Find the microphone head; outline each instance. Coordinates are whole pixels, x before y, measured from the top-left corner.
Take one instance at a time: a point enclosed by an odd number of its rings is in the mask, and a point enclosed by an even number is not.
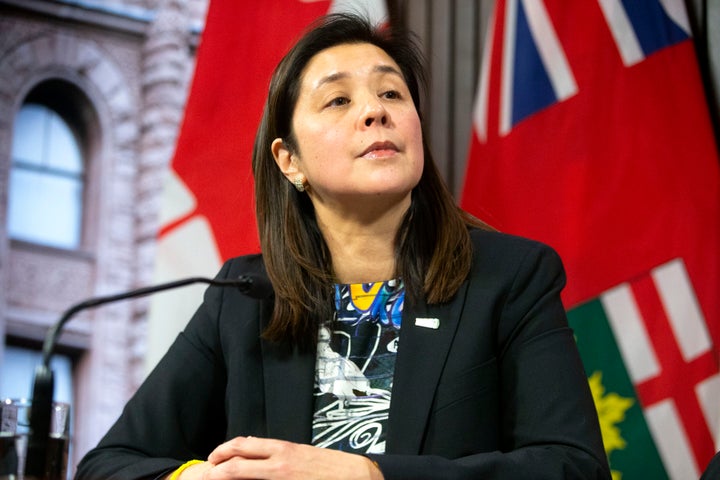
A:
[[[270,297],[274,292],[272,285],[269,279],[266,275],[254,274],[243,274],[238,277],[239,282],[238,287],[241,293],[253,298],[261,300]]]

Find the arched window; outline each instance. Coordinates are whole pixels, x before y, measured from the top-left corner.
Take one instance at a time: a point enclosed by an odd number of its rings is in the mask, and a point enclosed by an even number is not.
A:
[[[82,149],[78,137],[71,126],[57,111],[44,104],[26,102],[15,117],[9,190],[8,219],[8,233],[11,238],[60,248],[75,249],[80,247],[82,234],[84,177],[85,169]]]

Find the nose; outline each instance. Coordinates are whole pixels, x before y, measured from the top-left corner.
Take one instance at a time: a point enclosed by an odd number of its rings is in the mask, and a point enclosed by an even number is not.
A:
[[[389,114],[381,102],[376,99],[368,101],[362,113],[361,120],[362,124],[366,127],[369,127],[376,123],[383,126],[388,124],[389,118]]]

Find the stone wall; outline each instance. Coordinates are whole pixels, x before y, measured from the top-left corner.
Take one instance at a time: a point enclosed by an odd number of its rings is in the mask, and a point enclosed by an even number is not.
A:
[[[0,207],[0,334],[8,335],[8,341],[38,346],[49,326],[57,320],[64,309],[85,298],[128,290],[150,284],[163,176],[172,155],[194,63],[194,54],[207,5],[205,0],[108,1],[0,0]],[[8,239],[6,228],[8,189],[13,118],[29,92],[40,83],[54,79],[77,94],[86,125],[87,169],[83,233],[80,249],[69,251]],[[144,376],[144,343],[147,306],[144,301],[122,302],[87,312],[69,323],[59,347],[75,357],[75,411],[74,438],[75,461],[105,433]]]

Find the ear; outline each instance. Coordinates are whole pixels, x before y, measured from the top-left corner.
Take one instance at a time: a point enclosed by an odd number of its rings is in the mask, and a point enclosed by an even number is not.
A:
[[[276,138],[271,145],[272,154],[278,166],[282,172],[290,182],[293,182],[299,171],[295,157],[287,147],[281,138]]]

